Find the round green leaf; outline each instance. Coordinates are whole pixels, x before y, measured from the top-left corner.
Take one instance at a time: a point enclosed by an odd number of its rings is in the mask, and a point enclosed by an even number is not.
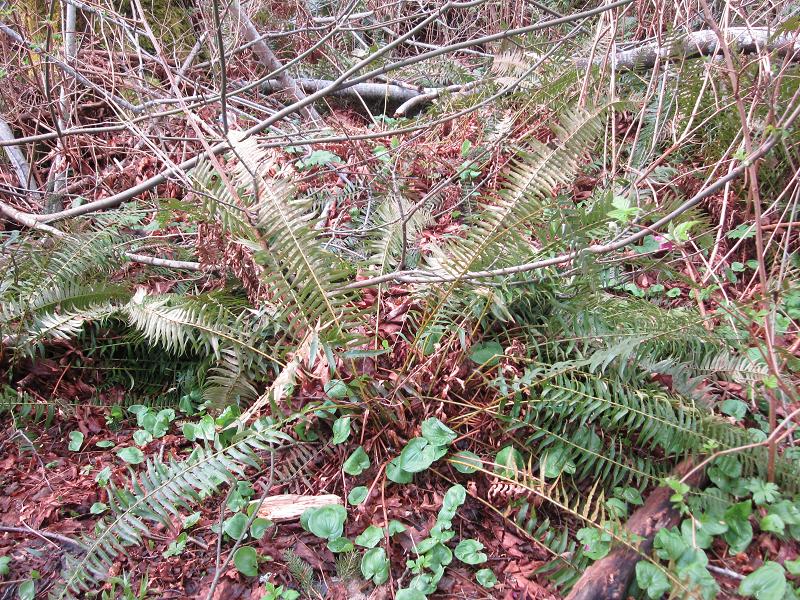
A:
[[[570,474],[574,473],[576,469],[576,465],[570,458],[570,452],[568,448],[562,445],[559,445],[544,453],[540,460],[540,467],[543,472],[543,476],[548,479],[559,477],[563,473]]]
[[[472,452],[468,451],[461,451],[453,455],[450,461],[456,470],[462,473],[468,474],[476,472],[480,468],[482,467],[482,462],[479,456]]]
[[[343,471],[347,474],[354,476],[359,475],[369,468],[370,464],[370,460],[363,447],[359,446],[350,456],[345,462],[343,466]]]
[[[779,534],[783,534],[785,529],[785,524],[778,514],[768,514],[759,521],[759,526],[762,531],[771,532]]]
[[[133,437],[134,442],[139,446],[143,447],[150,443],[154,439],[151,433],[143,429],[139,429],[134,432]]]
[[[35,596],[35,583],[31,578],[19,584],[17,588],[17,596],[18,600],[34,600]]]
[[[90,508],[90,514],[94,515],[98,515],[103,513],[108,509],[108,505],[102,502],[94,502]]]
[[[758,600],[782,600],[785,593],[787,584],[784,569],[780,564],[772,561],[768,561],[758,569],[746,577],[741,583],[739,587],[739,593],[744,596],[750,597],[754,597]]]
[[[432,465],[436,458],[436,447],[429,444],[428,440],[424,438],[413,438],[407,444],[399,456],[399,467],[409,473],[417,473],[423,471]]]
[[[636,578],[638,587],[646,592],[648,597],[654,600],[658,600],[671,589],[671,585],[664,572],[661,568],[647,561],[643,560],[636,564]]]
[[[500,476],[510,478],[515,478],[519,470],[524,469],[525,464],[522,456],[519,451],[512,446],[506,446],[496,454],[494,471]]]
[[[433,417],[424,421],[421,426],[421,432],[423,437],[431,444],[435,446],[449,446],[456,439],[457,434],[442,423],[439,419]]]
[[[106,466],[100,471],[96,474],[95,480],[101,487],[105,487],[109,482],[112,473],[110,467]]]
[[[119,458],[129,464],[141,464],[145,459],[143,452],[139,448],[133,447],[123,447],[116,453]]]
[[[349,552],[354,549],[354,544],[349,539],[342,537],[331,540],[327,543],[328,549],[332,552],[336,553]]]
[[[0,576],[4,576],[10,574],[10,569],[11,557],[7,555],[0,557]]]
[[[189,529],[195,525],[199,522],[202,515],[200,512],[196,512],[189,515],[183,519],[182,526],[183,530]]]
[[[336,420],[333,425],[333,436],[331,440],[333,444],[340,444],[347,440],[351,433],[351,417],[347,416],[345,417],[341,417]]]
[[[500,357],[504,354],[502,346],[496,340],[483,343],[477,344],[472,347],[469,356],[472,361],[480,365],[485,365],[491,367],[497,365]]]
[[[245,546],[239,548],[235,553],[233,558],[234,564],[238,571],[244,575],[250,577],[254,577],[258,575],[258,556],[256,551],[253,547]]]
[[[382,528],[370,524],[362,533],[356,537],[354,541],[356,545],[368,548],[374,548],[384,537],[384,532]]]
[[[467,564],[473,565],[485,562],[488,558],[486,554],[480,551],[484,548],[482,543],[473,539],[466,539],[459,542],[455,549],[455,556],[461,561]]]
[[[738,421],[742,419],[746,416],[748,409],[748,405],[739,400],[729,399],[722,402],[719,409],[725,414],[734,417],[734,419]]]
[[[257,540],[261,538],[266,533],[267,529],[273,525],[272,521],[261,517],[257,517],[252,521],[250,528],[250,534],[252,538]]]
[[[800,575],[800,558],[793,560],[786,560],[783,565],[790,574],[795,576]]]
[[[348,500],[349,504],[354,505],[360,504],[366,500],[368,493],[368,489],[364,486],[359,486],[352,489],[348,496]]]
[[[69,435],[70,440],[68,445],[68,449],[73,452],[78,452],[83,444],[84,440],[84,434],[79,431],[72,431]]]
[[[386,475],[389,480],[399,484],[406,484],[411,482],[413,478],[412,474],[402,469],[399,464],[399,456],[388,463],[386,470]]]
[[[388,533],[390,537],[398,533],[402,533],[402,532],[406,531],[406,527],[400,522],[396,520],[390,520],[388,527]]]
[[[367,551],[363,556],[360,567],[363,575],[366,579],[371,580],[376,585],[380,585],[388,580],[389,572],[389,562],[383,548],[374,548]]]
[[[324,390],[330,399],[338,399],[346,397],[348,394],[348,388],[346,383],[338,379],[332,379],[324,385]]]
[[[642,505],[644,501],[640,493],[636,488],[630,487],[615,487],[613,491],[614,495],[628,503],[635,505]]]
[[[308,530],[318,537],[325,539],[332,540],[341,537],[343,532],[344,524],[347,514],[346,510],[342,505],[334,504],[314,509],[308,518],[307,522]]]
[[[480,585],[488,589],[492,588],[497,584],[497,579],[493,571],[487,568],[477,570],[476,575],[476,579]]]
[[[223,522],[223,531],[234,540],[240,540],[244,535],[248,519],[246,515],[240,512],[237,512]]]
[[[112,447],[115,445],[113,441],[109,440],[102,440],[95,443],[95,446],[103,449]]]
[[[612,537],[609,533],[593,527],[589,527],[578,530],[576,537],[583,545],[583,554],[587,557],[594,560],[598,560],[607,555],[610,550]]]
[[[435,569],[440,566],[444,567],[452,563],[453,553],[448,547],[441,543],[436,543],[433,547],[426,552],[426,559],[431,569]]]

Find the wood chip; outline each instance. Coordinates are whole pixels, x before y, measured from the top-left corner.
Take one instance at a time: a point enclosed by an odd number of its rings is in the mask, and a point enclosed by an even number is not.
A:
[[[343,505],[342,499],[338,496],[333,494],[313,496],[309,495],[286,494],[275,496],[267,497],[263,502],[258,512],[259,516],[275,522],[289,521],[299,519],[302,513],[309,508],[316,508],[328,505],[337,504]]]

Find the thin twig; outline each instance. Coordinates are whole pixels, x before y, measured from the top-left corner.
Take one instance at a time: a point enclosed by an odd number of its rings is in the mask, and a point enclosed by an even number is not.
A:
[[[36,530],[30,527],[20,527],[0,525],[0,531],[14,533],[32,535],[52,541],[56,541],[77,551],[86,552],[87,548],[77,541],[66,536],[56,533],[43,530]]]

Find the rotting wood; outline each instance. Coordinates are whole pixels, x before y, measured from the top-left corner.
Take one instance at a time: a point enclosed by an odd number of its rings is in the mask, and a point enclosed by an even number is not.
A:
[[[631,533],[644,538],[637,551],[627,546],[615,546],[608,555],[591,565],[584,573],[572,589],[566,600],[620,600],[626,597],[626,593],[634,574],[636,563],[651,552],[656,533],[663,528],[673,527],[680,522],[680,513],[672,507],[670,499],[674,492],[671,488],[663,486],[653,490],[641,507],[635,511],[626,524],[626,529]],[[692,470],[696,464],[691,458],[681,462],[673,471],[672,476],[679,480]],[[701,469],[692,474],[687,484],[693,487],[702,486],[706,480],[705,471]]]
[[[258,512],[259,516],[275,522],[284,522],[298,519],[306,509],[336,504],[343,505],[342,497],[332,494],[312,496],[308,495],[285,494],[265,498],[261,504]]]

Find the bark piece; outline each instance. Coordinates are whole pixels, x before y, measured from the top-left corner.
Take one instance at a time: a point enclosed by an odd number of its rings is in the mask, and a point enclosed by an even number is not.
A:
[[[342,499],[338,496],[333,494],[313,496],[309,495],[283,494],[275,496],[267,497],[261,505],[258,512],[259,516],[270,520],[274,522],[284,522],[298,519],[305,510],[335,504],[343,505]]]

